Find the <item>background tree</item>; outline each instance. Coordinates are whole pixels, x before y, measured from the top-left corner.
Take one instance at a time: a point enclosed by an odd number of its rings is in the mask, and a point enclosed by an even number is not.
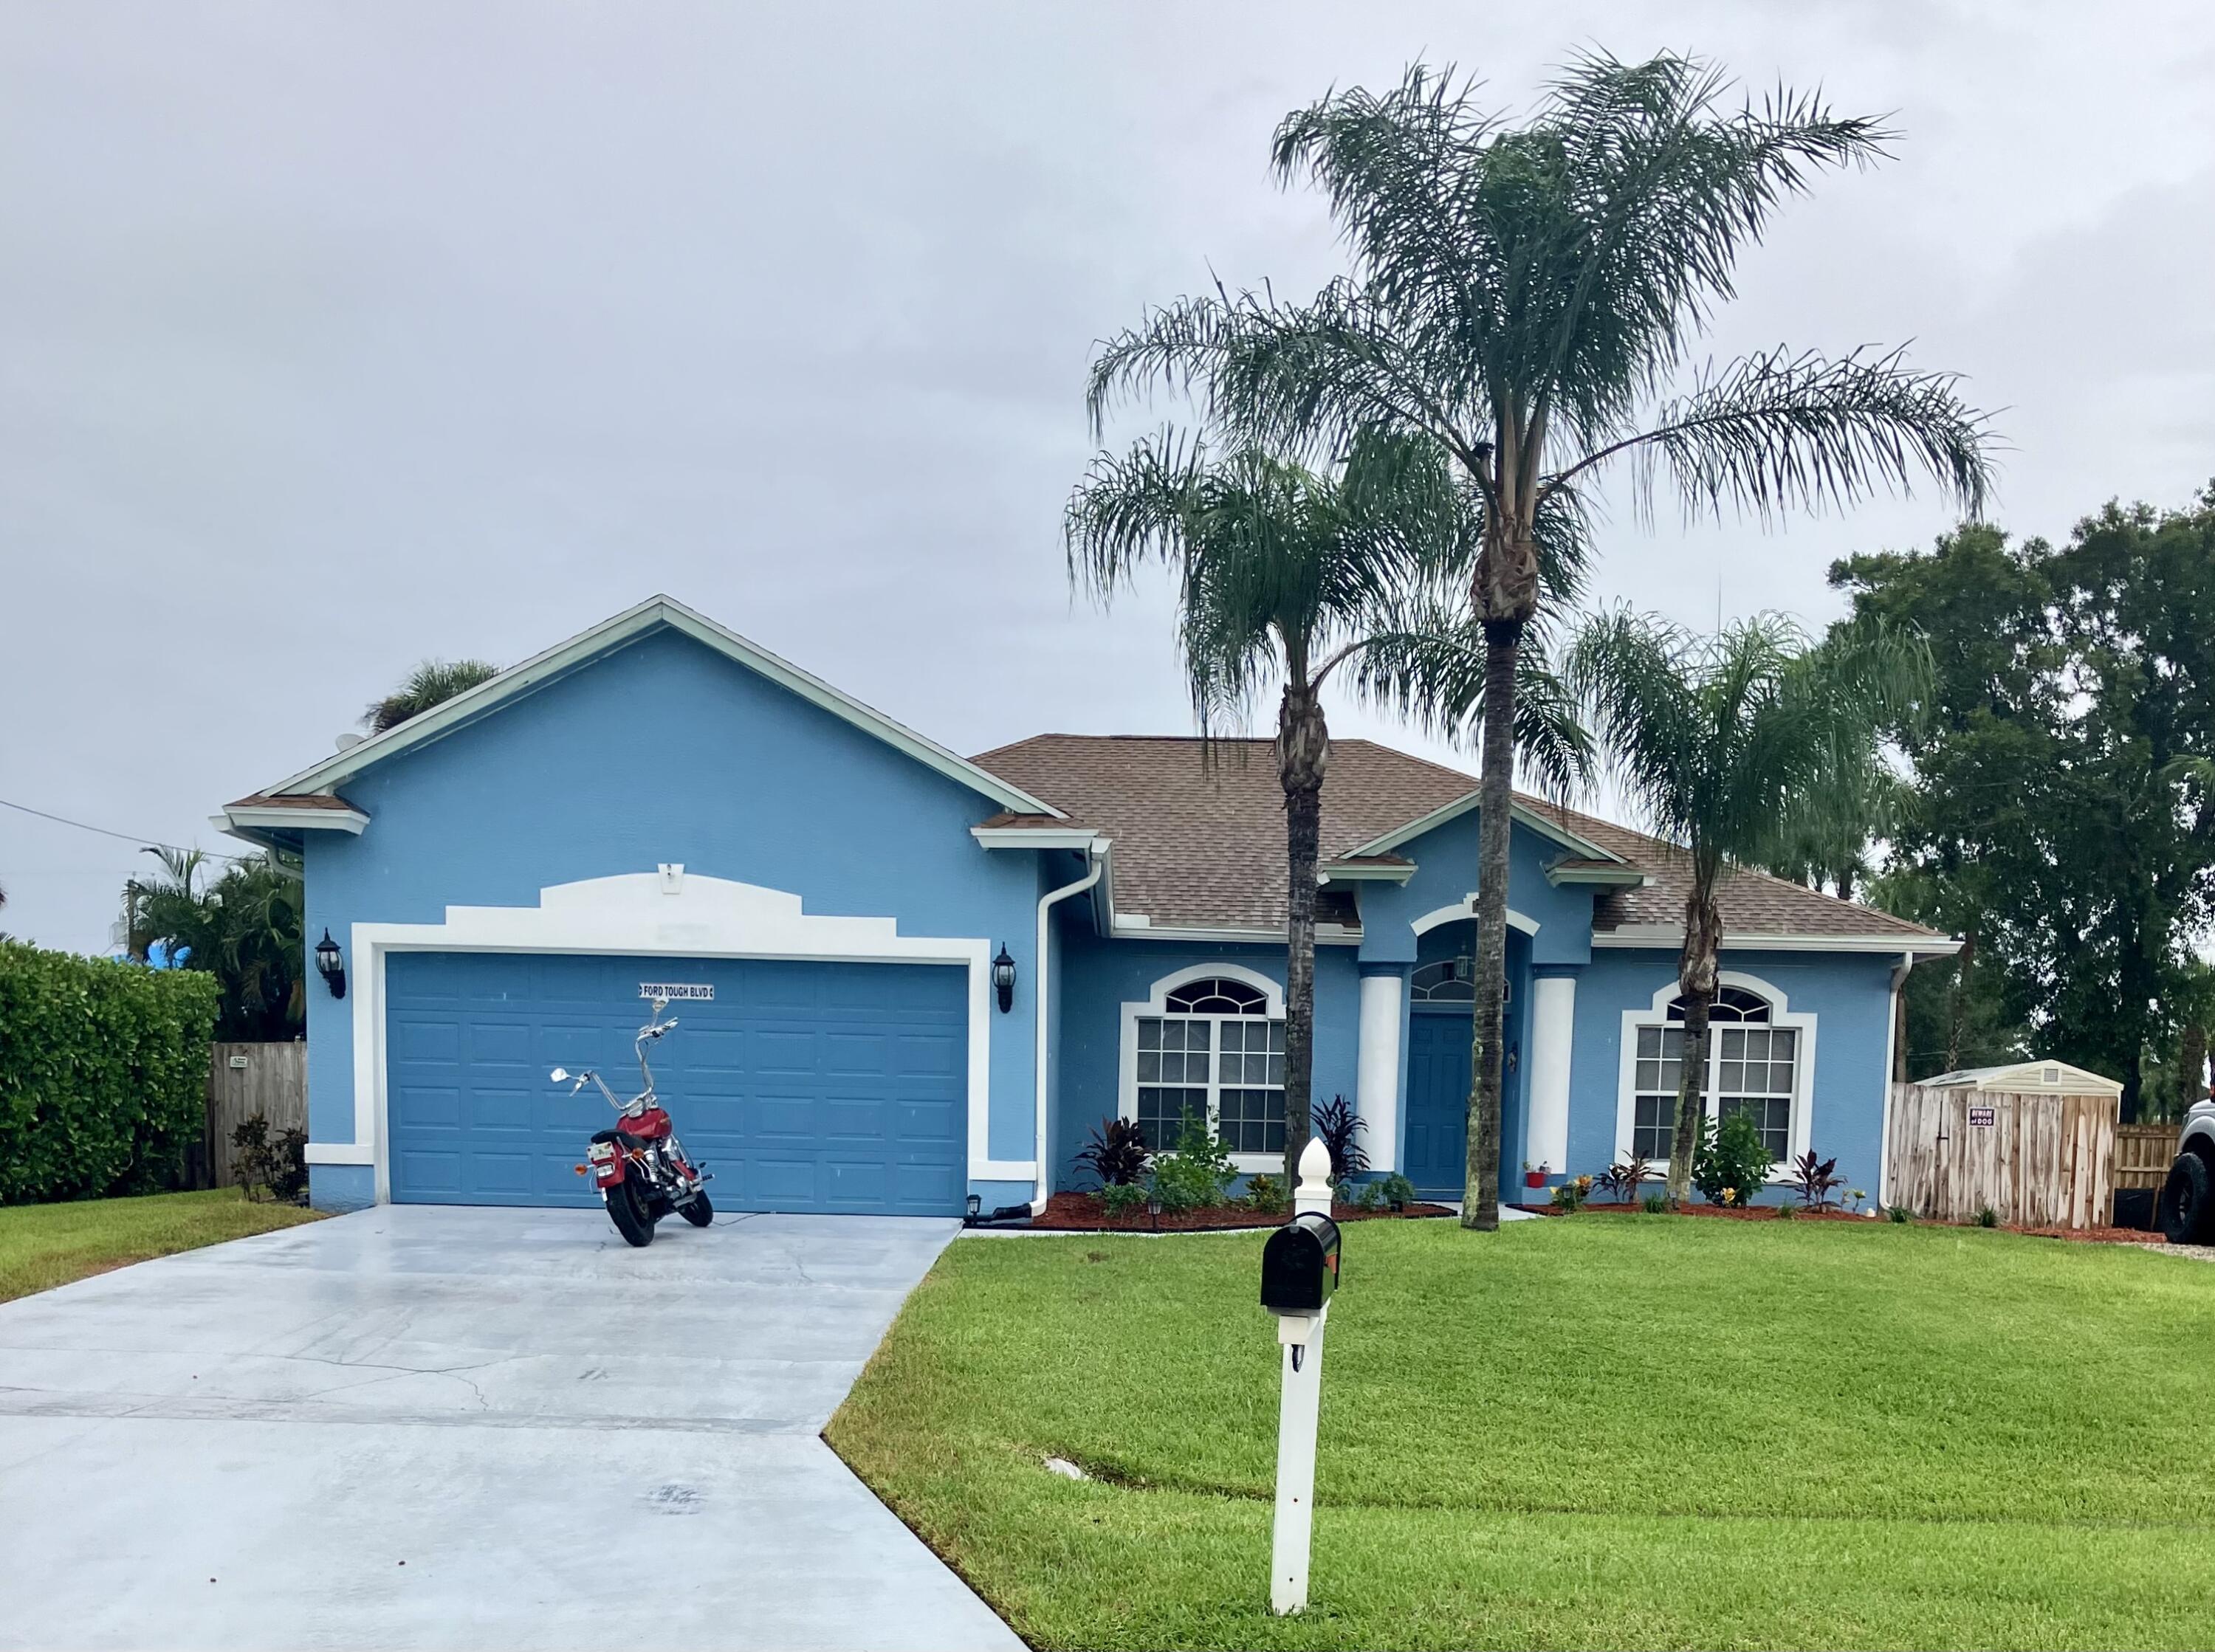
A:
[[[397,689],[369,705],[361,719],[371,734],[380,734],[493,677],[501,668],[477,658],[449,662],[433,659],[418,664]]]
[[[1925,552],[1856,557],[1833,566],[1832,582],[1851,593],[1857,613],[1912,619],[1931,639],[1938,678],[1925,726],[1902,740],[1915,776],[1879,896],[1906,915],[1942,921],[1967,943],[1952,967],[1952,1025],[1967,1030],[1981,1014],[2015,1041],[2121,1080],[2126,1118],[2139,1117],[2148,1065],[2171,1053],[2215,907],[2215,490],[2181,512],[2111,505],[2081,523],[2062,548],[2035,539],[2013,546],[1994,528],[1962,528]],[[1927,1002],[1948,973],[1926,964],[1909,978],[1913,1075],[1985,1059],[1964,1047],[1957,1062],[1929,1040]]]
[[[1760,866],[1785,843],[1836,832],[1835,821],[1858,819],[1881,758],[1882,731],[1907,715],[1930,686],[1929,655],[1922,642],[1874,621],[1843,631],[1812,648],[1791,621],[1769,615],[1733,624],[1712,637],[1697,637],[1656,617],[1622,612],[1594,616],[1575,633],[1565,671],[1629,796],[1655,832],[1679,847],[1690,868],[1678,978],[1684,1008],[1679,1089],[1667,1181],[1672,1200],[1688,1197],[1703,1107],[1709,1014],[1717,988],[1721,923],[1716,892],[1732,865]]]
[[[1732,297],[1734,262],[1817,168],[1872,162],[1888,136],[1871,119],[1833,117],[1818,98],[1780,90],[1758,106],[1725,108],[1728,82],[1700,60],[1666,55],[1635,65],[1592,53],[1567,65],[1529,119],[1513,125],[1480,106],[1475,83],[1418,65],[1384,95],[1353,88],[1285,117],[1273,146],[1280,180],[1311,180],[1326,195],[1354,267],[1304,305],[1260,291],[1181,299],[1108,341],[1094,362],[1089,401],[1096,425],[1121,395],[1159,382],[1196,391],[1212,426],[1285,451],[1333,451],[1364,426],[1421,434],[1442,445],[1485,499],[1484,542],[1470,578],[1470,602],[1485,641],[1474,1059],[1464,1224],[1498,1225],[1506,915],[1519,652],[1542,603],[1537,523],[1551,497],[1590,471],[1623,460],[1638,490],[1665,472],[1693,507],[1773,511],[1844,502],[1923,470],[1973,509],[1988,479],[1985,430],[1945,377],[1908,372],[1895,355],[1822,358],[1779,349],[1680,379],[1715,304]]]
[[[148,849],[161,865],[161,872],[127,882],[124,892],[124,924],[129,956],[147,963],[158,948],[169,966],[207,971],[216,976],[221,995],[215,1037],[228,1041],[276,1041],[291,1038],[304,1027],[304,956],[302,890],[298,861],[276,855],[232,863],[209,881],[206,858],[198,851]]]

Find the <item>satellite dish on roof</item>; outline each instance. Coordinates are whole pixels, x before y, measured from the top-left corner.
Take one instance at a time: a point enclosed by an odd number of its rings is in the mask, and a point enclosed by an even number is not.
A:
[[[345,751],[362,743],[365,737],[358,732],[350,731],[338,734],[335,739],[335,750]]]

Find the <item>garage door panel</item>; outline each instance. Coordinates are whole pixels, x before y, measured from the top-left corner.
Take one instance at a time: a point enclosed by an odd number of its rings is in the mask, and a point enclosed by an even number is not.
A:
[[[574,1171],[588,1137],[616,1117],[592,1088],[574,1097],[546,1076],[552,1067],[597,1068],[621,1097],[637,1088],[631,1037],[651,1008],[636,995],[641,981],[709,984],[715,996],[674,1005],[681,1026],[653,1050],[658,1088],[691,1153],[715,1173],[712,1193],[721,1208],[958,1214],[966,1191],[966,971],[955,967],[408,952],[388,960],[388,1098],[395,1198],[454,1202],[597,1205],[597,1195]]]

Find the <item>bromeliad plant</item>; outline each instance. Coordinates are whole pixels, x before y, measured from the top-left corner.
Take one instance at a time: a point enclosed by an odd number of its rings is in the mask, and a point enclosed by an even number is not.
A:
[[[1324,1145],[1331,1158],[1331,1180],[1335,1185],[1369,1169],[1369,1156],[1358,1138],[1366,1130],[1366,1121],[1339,1094],[1330,1101],[1312,1108],[1313,1135]]]
[[[1837,1159],[1819,1159],[1812,1148],[1791,1161],[1790,1183],[1799,1194],[1803,1206],[1815,1209],[1824,1208],[1835,1202],[1834,1196],[1845,1179],[1836,1174]]]
[[[1076,1162],[1093,1173],[1103,1188],[1137,1184],[1144,1178],[1150,1153],[1142,1129],[1135,1122],[1108,1117],[1094,1128],[1087,1145],[1076,1156]]]

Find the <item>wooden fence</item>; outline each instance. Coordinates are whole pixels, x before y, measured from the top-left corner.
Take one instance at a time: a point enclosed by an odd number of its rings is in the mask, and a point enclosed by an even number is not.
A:
[[[285,1043],[216,1043],[212,1044],[204,1151],[206,1171],[204,1185],[236,1185],[231,1135],[236,1125],[259,1113],[268,1120],[273,1136],[288,1128],[306,1128],[306,1043],[298,1041]]]
[[[2112,1097],[2000,1093],[1896,1084],[1893,1086],[1886,1201],[1934,1219],[1969,1222],[1988,1206],[2003,1225],[2036,1227],[2106,1226],[2111,1221],[2119,1102]]]
[[[2150,1190],[2157,1191],[2163,1186],[2180,1147],[2181,1126],[2175,1123],[2119,1124],[2115,1135],[2113,1184],[2115,1190]]]

